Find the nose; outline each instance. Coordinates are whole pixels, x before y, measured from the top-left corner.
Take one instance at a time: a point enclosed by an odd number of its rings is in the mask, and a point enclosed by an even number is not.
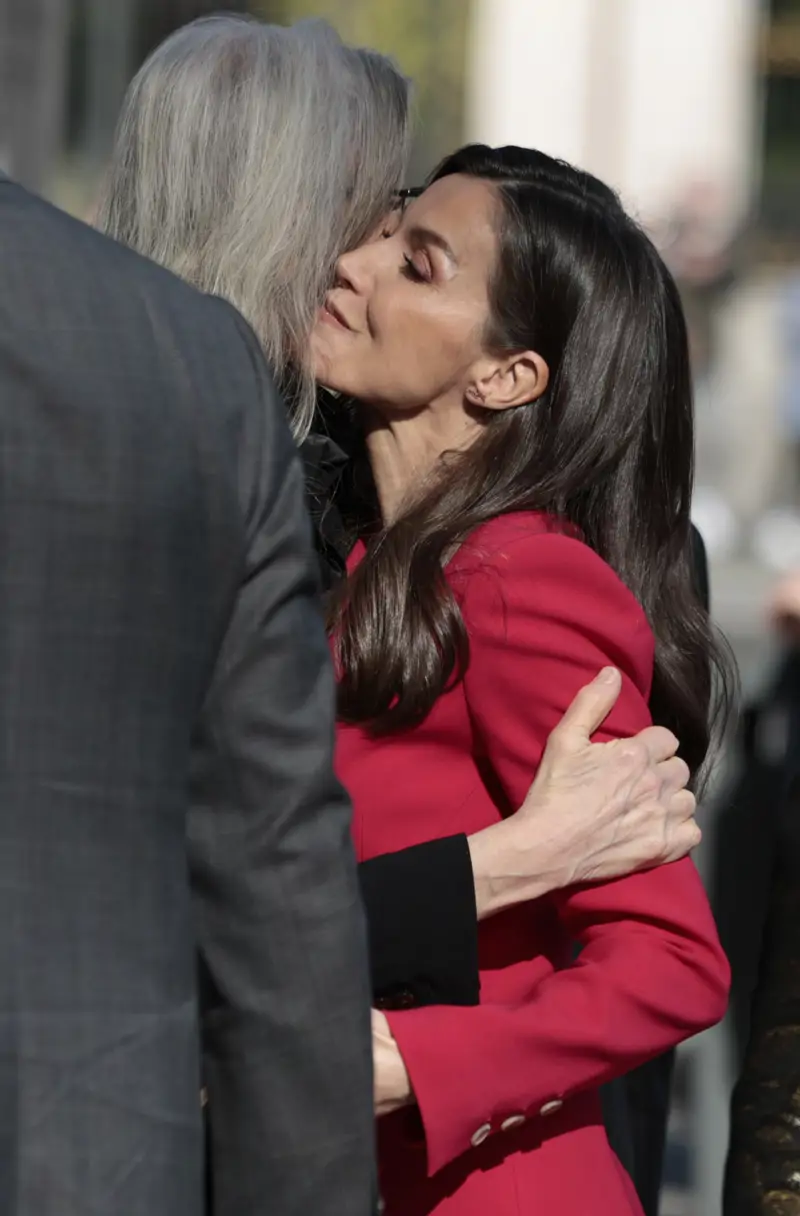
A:
[[[335,285],[359,295],[364,294],[368,287],[370,276],[369,246],[362,247],[341,255],[337,261],[335,271]]]

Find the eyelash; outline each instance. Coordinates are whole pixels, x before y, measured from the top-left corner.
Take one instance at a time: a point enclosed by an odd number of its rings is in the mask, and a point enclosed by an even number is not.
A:
[[[429,282],[426,276],[421,273],[417,268],[409,255],[403,254],[403,264],[401,271],[407,278],[414,282],[421,283],[425,283]]]
[[[412,258],[407,254],[403,254],[403,265],[400,270],[409,280],[419,283],[427,283],[431,281],[418,270],[414,263]],[[387,240],[392,238],[394,234],[385,228],[381,233],[381,239]]]

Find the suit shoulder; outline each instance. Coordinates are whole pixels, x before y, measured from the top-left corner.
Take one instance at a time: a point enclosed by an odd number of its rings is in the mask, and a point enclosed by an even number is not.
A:
[[[590,582],[630,601],[632,607],[641,612],[638,602],[613,569],[582,538],[577,528],[544,513],[531,511],[512,513],[494,518],[475,530],[467,539],[452,561],[453,572],[463,575],[491,571],[511,579],[528,577],[532,573],[538,573],[540,577],[561,577],[569,582],[574,578]]]
[[[104,327],[119,332],[120,320],[155,333],[160,322],[179,317],[178,338],[182,329],[205,331],[215,350],[215,334],[234,332],[240,319],[233,309],[202,294],[172,273],[11,181],[0,181],[0,243],[4,273],[12,282],[17,307],[51,302],[65,313],[77,307],[86,311],[99,331]],[[205,346],[201,343],[194,356],[201,362]],[[45,324],[49,309],[39,309],[39,314]],[[131,340],[143,341],[138,329]]]
[[[0,180],[0,324],[8,349],[19,349],[37,369],[46,366],[48,378],[67,389],[82,411],[104,419],[135,418],[166,443],[181,442],[202,455],[204,467],[238,469],[245,486],[257,479],[265,451],[276,451],[275,460],[289,461],[283,407],[258,341],[248,324],[227,301],[206,296],[163,268],[7,180]],[[12,373],[5,365],[0,372],[6,380]]]
[[[502,555],[510,546],[531,541],[535,538],[546,536],[578,536],[577,531],[568,523],[540,511],[517,511],[494,517],[475,529],[465,541],[455,558],[453,564],[466,569],[482,564],[488,559]]]
[[[514,513],[493,520],[474,531],[453,562],[452,584],[463,605],[468,630],[482,632],[493,621],[504,629],[512,617],[540,630],[554,625],[563,630],[592,634],[620,659],[632,648],[647,666],[652,661],[653,637],[642,606],[614,570],[571,529],[542,513]]]

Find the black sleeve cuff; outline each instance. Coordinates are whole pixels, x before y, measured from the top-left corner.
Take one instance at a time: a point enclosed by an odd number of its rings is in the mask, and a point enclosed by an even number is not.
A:
[[[453,836],[371,859],[358,867],[369,930],[373,998],[380,1009],[435,1004],[470,1005],[479,1003],[477,916],[471,860],[466,836]]]

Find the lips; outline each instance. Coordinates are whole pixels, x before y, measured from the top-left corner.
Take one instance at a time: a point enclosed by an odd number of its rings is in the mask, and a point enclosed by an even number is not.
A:
[[[352,327],[342,312],[336,305],[329,295],[326,298],[323,310],[327,317],[337,323],[342,327],[348,330],[352,330]]]

